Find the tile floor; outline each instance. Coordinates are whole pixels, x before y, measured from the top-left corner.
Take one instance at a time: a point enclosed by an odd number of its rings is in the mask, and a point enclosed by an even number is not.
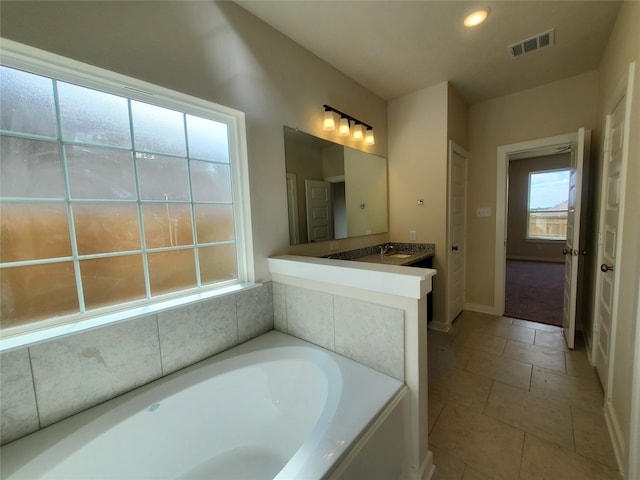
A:
[[[428,330],[429,364],[429,441],[436,467],[435,480],[597,480],[620,479],[603,414],[603,393],[595,370],[588,362],[584,345],[579,341],[574,351],[566,349],[560,328],[526,321],[464,311],[448,333]]]

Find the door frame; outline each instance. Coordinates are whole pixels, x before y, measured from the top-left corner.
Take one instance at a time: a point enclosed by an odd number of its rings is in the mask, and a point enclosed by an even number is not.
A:
[[[524,152],[535,151],[540,151],[540,155],[552,152],[554,147],[561,147],[570,144],[576,144],[578,140],[578,129],[570,134],[565,134],[505,145],[498,146],[497,153],[496,202],[495,256],[494,303],[494,312],[489,312],[498,315],[504,315],[505,308],[506,264],[507,216],[508,166],[511,156]]]
[[[615,268],[614,273],[614,288],[612,304],[612,322],[609,337],[609,356],[607,384],[604,388],[604,414],[618,464],[623,475],[640,469],[640,456],[637,452],[640,440],[640,409],[639,405],[640,381],[635,377],[631,389],[631,398],[630,425],[627,452],[627,458],[624,458],[625,444],[623,429],[612,406],[612,398],[617,330],[617,315],[620,287],[620,268]],[[625,194],[629,154],[630,130],[635,66],[635,62],[631,62],[625,75],[623,75],[606,105],[605,114],[605,134],[603,152],[607,147],[609,127],[613,110],[624,97],[625,104],[625,122],[624,126],[619,196],[618,228],[615,249],[619,257],[621,251],[624,228]],[[595,290],[593,301],[592,323],[590,361],[594,363],[600,330],[598,319],[598,301],[602,288],[602,277],[596,273]],[[602,235],[603,212],[606,188],[606,166],[604,154],[600,159],[603,163],[600,190],[600,203],[598,207],[598,226],[597,265],[601,264],[603,240]],[[640,345],[640,328],[636,327],[635,350],[635,358],[631,359],[633,373],[640,372],[640,356],[638,352]]]

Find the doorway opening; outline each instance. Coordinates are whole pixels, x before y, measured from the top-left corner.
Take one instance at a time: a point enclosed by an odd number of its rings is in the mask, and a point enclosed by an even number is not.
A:
[[[509,158],[508,174],[506,270],[505,293],[505,315],[511,317],[553,325],[562,326],[565,270],[563,249],[567,234],[569,179],[571,160],[570,146],[561,146],[550,151],[535,151],[523,152]]]
[[[582,208],[582,191],[586,189],[589,180],[588,169],[585,165],[589,157],[590,131],[580,127],[576,133],[562,135],[507,145],[499,146],[497,152],[496,217],[495,268],[494,300],[495,312],[499,315],[504,315],[505,309],[507,247],[507,211],[508,173],[510,163],[516,160],[569,152],[571,157],[569,188],[570,189],[567,222],[567,231],[565,245],[560,251],[564,253],[565,267],[562,321],[562,329],[568,348],[573,349],[576,329],[576,319],[580,319],[584,315],[583,311],[584,279],[579,279],[585,272],[584,261],[588,252],[584,245],[585,229],[580,227],[581,222],[586,224],[587,208]]]

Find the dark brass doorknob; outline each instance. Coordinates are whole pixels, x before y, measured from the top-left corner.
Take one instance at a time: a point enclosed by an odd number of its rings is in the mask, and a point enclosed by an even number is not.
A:
[[[602,264],[600,267],[601,271],[606,273],[606,272],[610,271],[614,271],[614,267],[615,266],[611,265]]]
[[[562,254],[565,255],[569,254],[571,252],[565,248],[565,249],[562,250]]]

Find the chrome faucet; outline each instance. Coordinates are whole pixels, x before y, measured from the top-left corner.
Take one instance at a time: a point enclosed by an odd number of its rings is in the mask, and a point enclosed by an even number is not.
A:
[[[385,254],[389,253],[390,250],[395,249],[394,245],[393,245],[389,243],[385,245],[380,247],[380,251],[381,255],[385,255]]]

